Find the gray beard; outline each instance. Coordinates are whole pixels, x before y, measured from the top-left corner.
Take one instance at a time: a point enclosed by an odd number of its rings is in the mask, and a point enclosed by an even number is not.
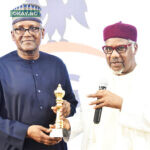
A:
[[[112,70],[114,74],[119,75],[121,75],[124,69],[123,67],[121,70],[117,71]]]

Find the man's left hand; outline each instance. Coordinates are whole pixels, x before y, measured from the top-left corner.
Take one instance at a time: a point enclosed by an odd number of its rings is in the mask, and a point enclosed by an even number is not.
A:
[[[122,102],[123,101],[121,97],[107,90],[99,90],[97,93],[88,95],[89,98],[97,98],[97,100],[90,103],[90,105],[97,105],[93,108],[95,109],[100,108],[105,106],[107,107],[116,108],[121,110]]]
[[[70,113],[71,109],[70,103],[68,101],[64,100],[63,99],[63,103],[61,111],[61,115],[64,117],[68,117]],[[52,106],[54,107],[51,107],[54,112],[56,113],[57,111],[57,106]]]

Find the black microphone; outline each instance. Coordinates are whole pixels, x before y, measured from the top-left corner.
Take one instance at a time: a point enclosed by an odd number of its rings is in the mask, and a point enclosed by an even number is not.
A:
[[[99,123],[101,118],[102,108],[98,108],[95,110],[94,119],[95,120],[93,120],[95,124],[98,124]],[[107,83],[103,83],[99,86],[99,90],[106,90],[107,86]]]

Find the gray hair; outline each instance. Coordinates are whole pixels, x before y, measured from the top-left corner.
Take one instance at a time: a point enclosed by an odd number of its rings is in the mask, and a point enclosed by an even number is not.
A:
[[[127,41],[132,44],[132,46],[131,44],[132,48],[133,53],[135,49],[134,45],[137,43],[135,41],[129,40]]]

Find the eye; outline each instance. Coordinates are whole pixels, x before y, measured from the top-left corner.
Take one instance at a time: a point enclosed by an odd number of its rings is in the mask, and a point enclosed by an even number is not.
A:
[[[108,46],[104,48],[106,49],[105,50],[108,52],[112,52],[113,50],[113,48]]]
[[[104,53],[109,54],[111,54],[113,51],[113,47],[109,46],[104,46],[102,47],[104,52]]]
[[[34,32],[39,31],[40,28],[38,27],[30,27],[29,29]]]
[[[20,28],[16,28],[13,30],[18,31],[24,31],[25,29],[21,27]]]
[[[116,50],[120,52],[122,52],[126,51],[126,47],[122,45],[123,46],[120,46],[116,47]]]

